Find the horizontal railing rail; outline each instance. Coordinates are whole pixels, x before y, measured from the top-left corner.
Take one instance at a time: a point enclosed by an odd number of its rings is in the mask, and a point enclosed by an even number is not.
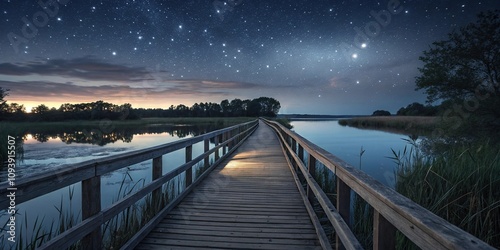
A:
[[[100,249],[102,245],[102,237],[101,226],[106,222],[148,195],[160,191],[164,184],[183,173],[185,174],[184,190],[141,229],[123,248],[133,248],[140,240],[147,233],[200,182],[208,175],[210,171],[232,152],[255,131],[258,125],[258,120],[256,120],[197,136],[145,149],[70,165],[63,166],[51,172],[19,178],[15,183],[16,193],[16,205],[79,182],[82,182],[82,222],[69,229],[42,245],[40,249],[66,249],[81,240],[85,249]],[[101,176],[108,173],[151,159],[152,159],[152,182],[135,192],[124,197],[105,209],[101,209]],[[185,149],[185,163],[166,174],[162,175],[162,156],[181,149]],[[0,210],[7,209],[9,205],[9,200],[3,198],[7,197],[8,188],[12,188],[8,182],[1,182],[0,187]],[[192,170],[193,166],[202,161],[207,169],[193,182]],[[204,141],[204,152],[193,159],[192,152],[192,145]],[[209,159],[213,153],[215,161],[213,165],[209,167]],[[210,149],[210,140],[215,141],[215,146]]]
[[[351,199],[351,189],[374,208],[373,232],[373,249],[395,249],[396,241],[396,230],[400,231],[410,240],[422,249],[494,249],[493,247],[436,215],[407,198],[369,176],[360,170],[351,166],[342,160],[278,123],[264,119],[264,121],[276,131],[283,145],[286,154],[297,170],[303,174],[307,183],[307,194],[311,199],[316,198],[333,226],[337,237],[336,248],[357,249],[362,248],[348,226],[350,217]],[[319,162],[335,175],[337,187],[336,206],[334,206],[313,177],[316,170],[316,162]],[[304,163],[304,151],[308,153],[307,163]]]

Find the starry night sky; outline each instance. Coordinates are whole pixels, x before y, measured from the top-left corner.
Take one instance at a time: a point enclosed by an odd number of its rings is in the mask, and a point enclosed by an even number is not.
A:
[[[282,103],[281,113],[346,114],[370,114],[376,109],[384,109],[393,112],[415,101],[425,102],[425,94],[415,91],[414,81],[422,64],[417,58],[435,41],[446,39],[449,32],[475,20],[478,12],[500,8],[499,0],[471,1],[460,0],[406,1],[389,0],[385,1],[282,0],[264,1],[251,0],[169,1],[152,0],[96,1],[60,0],[58,4],[48,0],[39,1],[48,5],[44,8],[35,1],[1,0],[0,7],[0,87],[11,89],[7,101],[25,104],[27,109],[43,103],[50,107],[58,107],[63,103],[76,103],[102,100],[117,104],[130,103],[135,107],[167,108],[171,105],[184,104],[189,106],[196,102],[219,102],[224,99],[250,99],[262,96],[274,97]]]

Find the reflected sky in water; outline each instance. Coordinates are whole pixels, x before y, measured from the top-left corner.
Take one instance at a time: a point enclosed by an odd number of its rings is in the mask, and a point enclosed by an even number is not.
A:
[[[396,164],[389,157],[393,156],[391,149],[402,152],[408,143],[402,139],[409,139],[408,135],[404,135],[372,130],[359,129],[350,127],[344,127],[339,125],[337,120],[329,120],[327,121],[293,121],[292,124],[294,126],[293,130],[305,138],[321,147],[352,165],[353,167],[360,168],[368,174],[387,186],[393,187],[395,182],[394,175]],[[361,158],[360,164],[360,152],[362,147],[365,151]]]

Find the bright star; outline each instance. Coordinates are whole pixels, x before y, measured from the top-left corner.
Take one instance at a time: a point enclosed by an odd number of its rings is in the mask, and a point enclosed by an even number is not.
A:
[[[367,46],[366,42],[365,44],[364,42],[361,46],[362,48],[366,48]]]
[[[356,54],[352,54],[352,58],[355,59],[359,58],[358,57],[358,54],[354,53]]]

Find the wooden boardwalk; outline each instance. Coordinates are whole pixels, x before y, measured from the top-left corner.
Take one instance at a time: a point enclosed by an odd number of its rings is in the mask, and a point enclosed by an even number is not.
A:
[[[136,249],[198,249],[203,248],[238,249],[320,249],[317,235],[291,173],[277,137],[268,126],[262,123],[254,133],[237,151],[218,167],[190,194],[138,245]]]

